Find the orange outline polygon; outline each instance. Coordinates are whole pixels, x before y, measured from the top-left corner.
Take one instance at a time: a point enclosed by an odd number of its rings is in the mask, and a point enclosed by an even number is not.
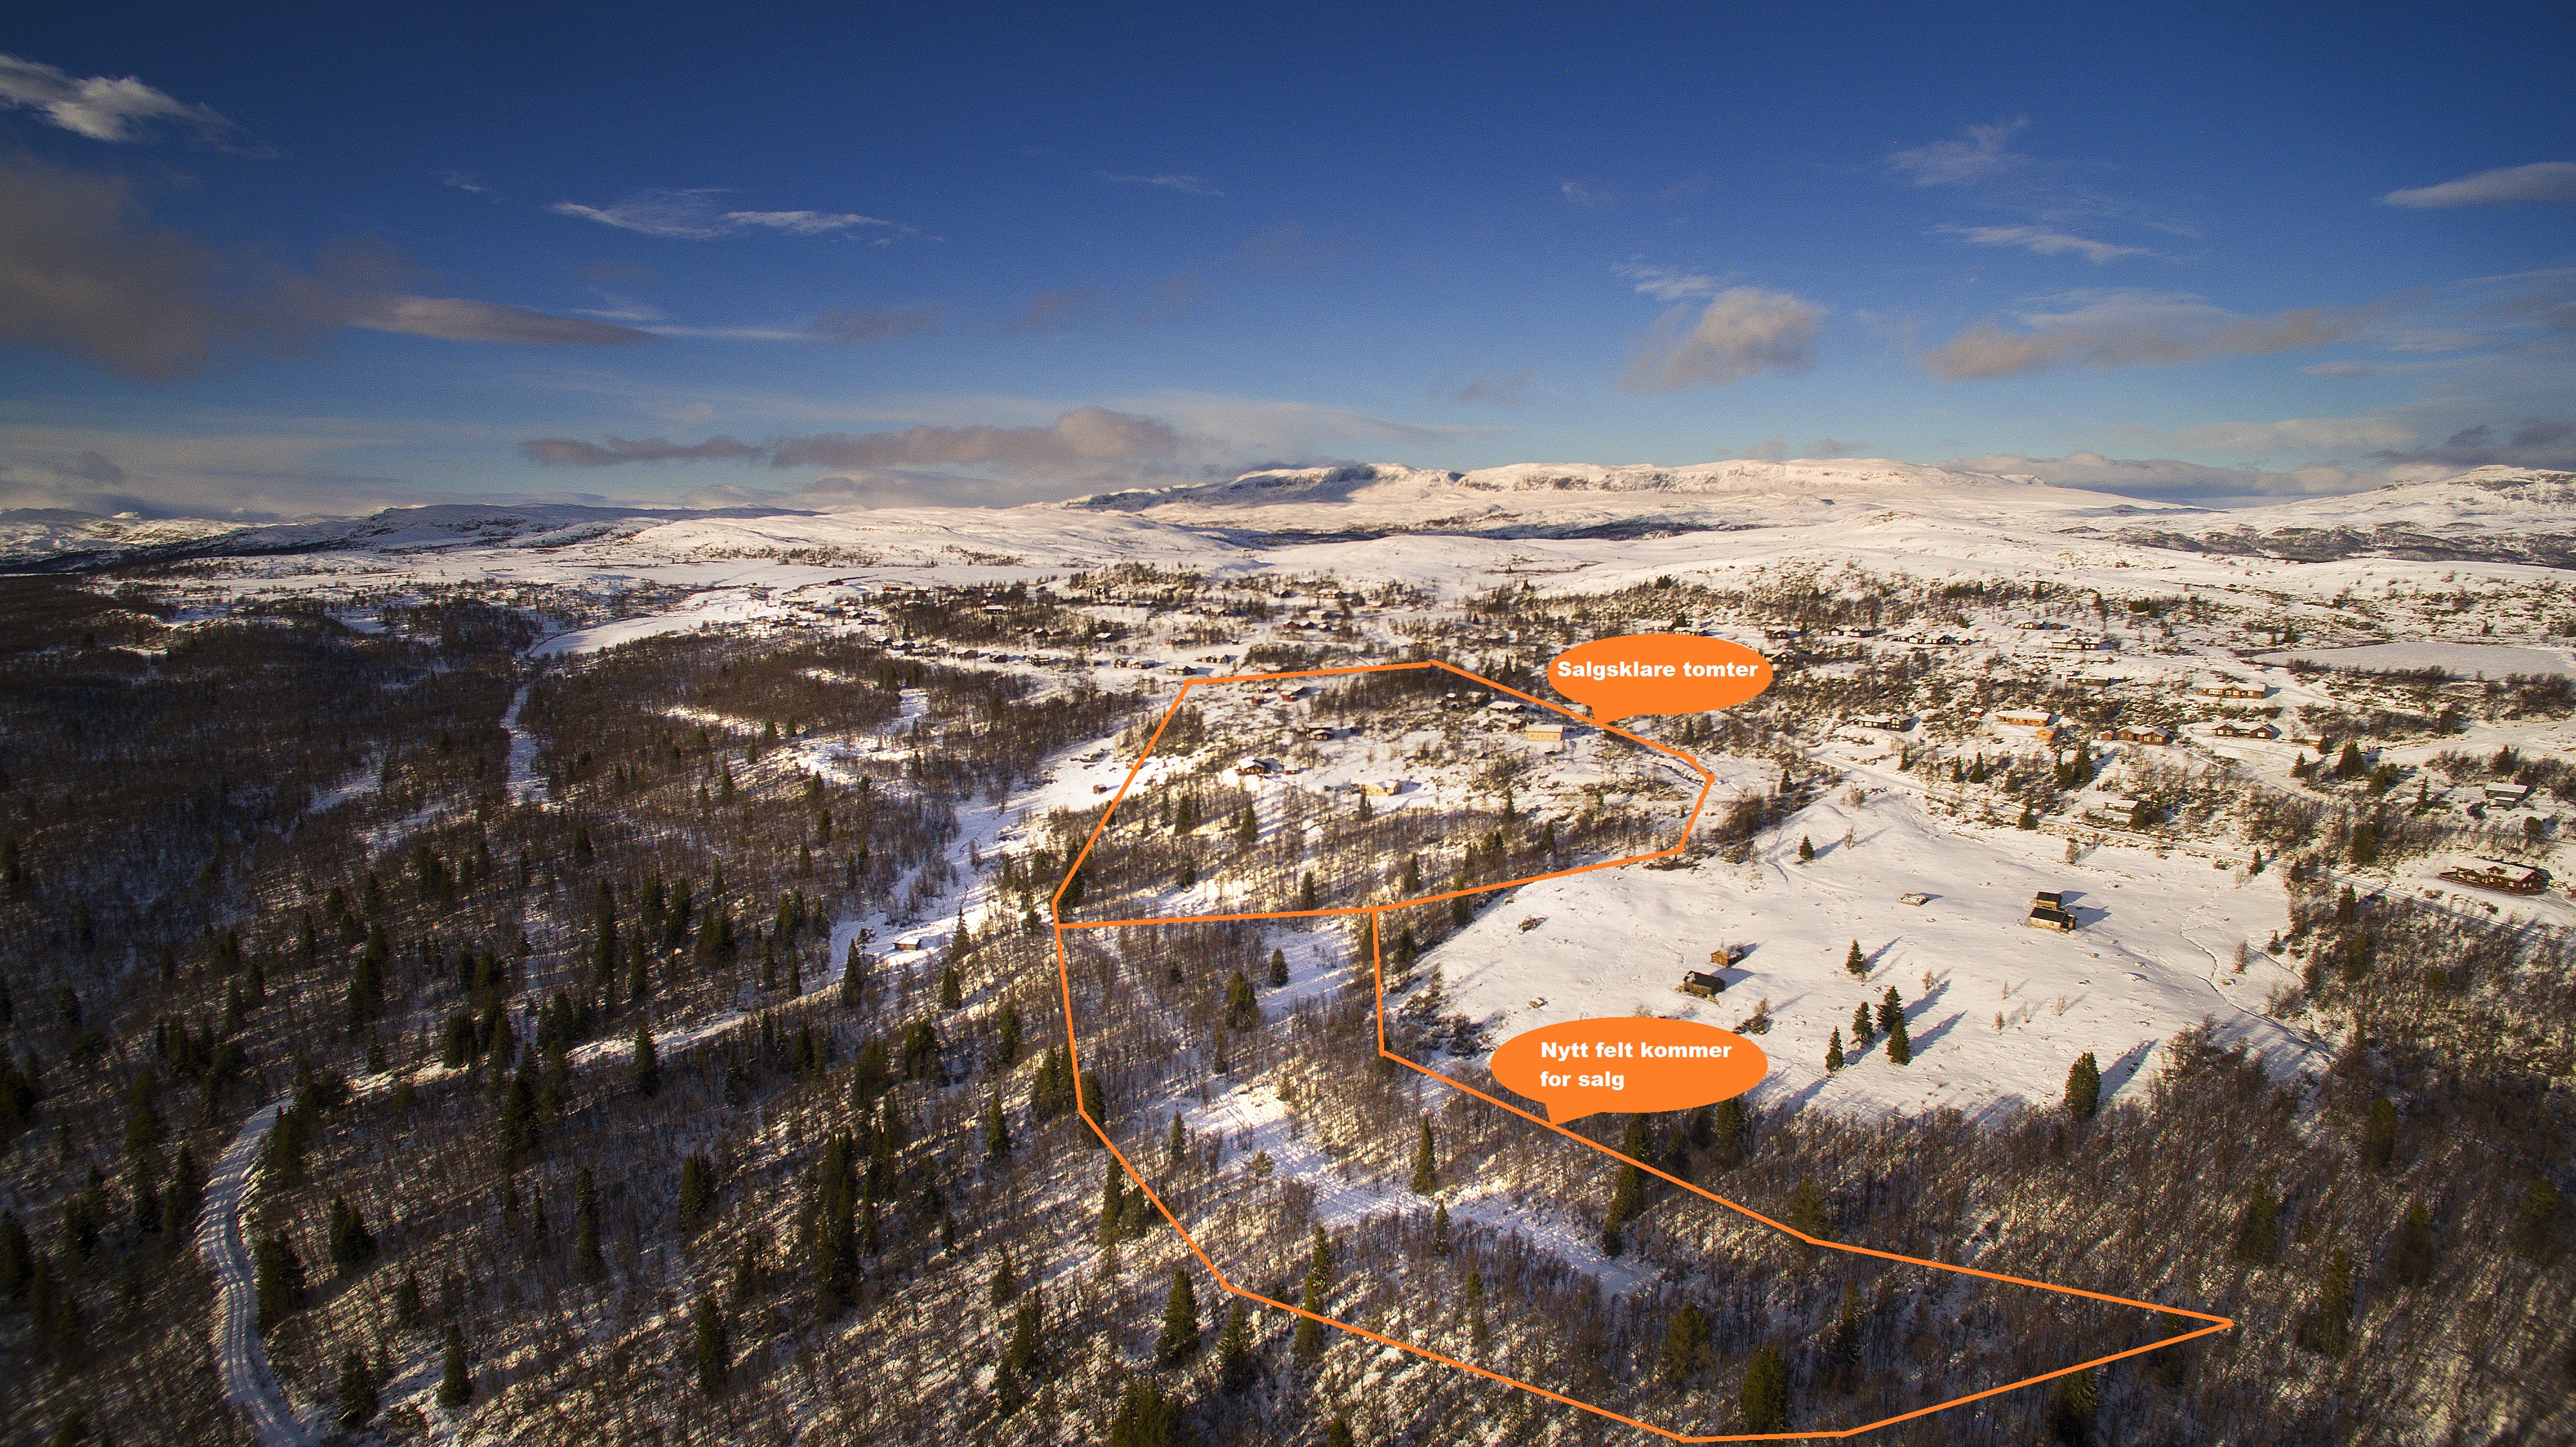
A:
[[[1847,1438],[2235,1327],[2234,1319],[1814,1237],[1386,1049],[1379,915],[1392,910],[1679,854],[1716,780],[1709,770],[1684,752],[1437,660],[1209,678],[1184,683],[1050,898],[1071,1069],[1081,1079],[1065,931],[1129,926],[1358,915],[1369,916],[1379,1055],[1690,1192],[1810,1246],[2208,1322],[2203,1328],[1849,1428],[1753,1434],[1690,1435],[1648,1423],[1534,1384],[1272,1298],[1233,1282],[1223,1273],[1090,1112],[1080,1089],[1075,1092],[1078,1114],[1224,1291],[1680,1443],[1703,1443]],[[1703,786],[1676,843],[1662,850],[1517,879],[1388,903],[1337,908],[1065,923],[1060,916],[1062,898],[1190,690],[1203,684],[1268,683],[1284,680],[1406,670],[1435,667],[1678,759],[1702,777]]]

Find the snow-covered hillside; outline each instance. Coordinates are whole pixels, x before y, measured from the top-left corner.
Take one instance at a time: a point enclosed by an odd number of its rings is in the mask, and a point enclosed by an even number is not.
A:
[[[1132,513],[1175,525],[1298,536],[1425,532],[1534,537],[1633,536],[1663,531],[1808,525],[1846,520],[1856,512],[1885,509],[2000,525],[2045,525],[2083,519],[2194,511],[2045,484],[2037,479],[1947,469],[1885,460],[1811,461],[1724,461],[1680,467],[1524,464],[1460,473],[1382,465],[1262,471],[1217,484],[1100,494],[1063,504],[1067,509]]]
[[[2576,566],[2576,474],[2486,466],[2444,480],[2397,483],[2360,494],[2308,499],[2127,527],[2119,535],[2152,545],[2319,561],[2361,554],[2427,560],[2524,561],[2554,567]]]

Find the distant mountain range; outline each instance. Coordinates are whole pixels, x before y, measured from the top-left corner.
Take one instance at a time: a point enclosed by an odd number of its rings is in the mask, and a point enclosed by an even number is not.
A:
[[[2228,555],[2315,562],[2356,555],[2576,567],[2576,474],[2486,467],[2438,481],[2400,483],[2365,492],[2222,510],[2057,486],[2037,478],[1877,460],[1710,463],[1683,467],[1523,464],[1461,473],[1382,464],[1255,471],[1224,482],[1111,492],[1010,510],[912,508],[843,515],[782,508],[685,509],[580,505],[444,505],[388,509],[366,517],[275,522],[107,517],[52,509],[0,513],[0,570],[59,572],[195,559],[341,551],[393,554],[478,549],[553,549],[608,542],[662,528],[756,519],[801,520],[801,541],[823,544],[841,530],[875,541],[890,532],[944,532],[970,518],[1001,522],[1023,539],[1046,531],[1050,513],[1068,533],[1163,531],[1239,547],[1429,535],[1483,538],[1624,538],[1752,529],[1829,529],[1918,518],[1957,528]],[[696,546],[720,545],[697,525],[661,534],[687,533]]]

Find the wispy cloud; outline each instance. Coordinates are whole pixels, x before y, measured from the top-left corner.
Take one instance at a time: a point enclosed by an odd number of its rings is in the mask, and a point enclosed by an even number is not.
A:
[[[603,467],[634,463],[713,460],[742,460],[765,456],[765,448],[720,435],[695,444],[676,444],[662,437],[628,439],[609,434],[598,443],[569,438],[534,438],[518,444],[523,458],[542,467]]]
[[[1085,284],[1041,292],[1003,330],[1006,334],[1061,335],[1088,328],[1166,322],[1182,316],[1206,294],[1206,284],[1187,272],[1177,272],[1143,292],[1111,292]]]
[[[2117,369],[2136,366],[2188,364],[2222,357],[2267,355],[2328,344],[2363,331],[2381,312],[2380,305],[2291,309],[2260,317],[2242,317],[2187,294],[2117,291],[2073,294],[2064,310],[2022,312],[2011,330],[1991,319],[1980,322],[1923,358],[1926,368],[1944,381],[1982,380],[2057,368]]]
[[[1309,239],[1301,223],[1289,222],[1254,233],[1229,254],[1229,260],[1246,270],[1279,272],[1323,269],[1343,254],[1340,245]]]
[[[1620,264],[1612,267],[1613,273],[1631,282],[1636,292],[1668,303],[1689,299],[1714,297],[1723,288],[1718,280],[1703,274],[1677,271],[1640,264]]]
[[[863,233],[880,240],[921,234],[910,224],[858,214],[803,210],[724,209],[715,199],[731,193],[721,188],[638,191],[604,207],[565,200],[550,204],[550,211],[653,237],[706,240],[763,230],[803,236]]]
[[[1181,450],[1181,433],[1159,419],[1094,407],[1071,409],[1046,426],[920,426],[859,433],[833,432],[773,438],[755,445],[722,434],[694,444],[676,444],[659,437],[633,440],[610,436],[597,443],[571,438],[535,438],[519,444],[523,457],[540,466],[600,467],[651,462],[721,460],[756,462],[774,468],[819,467],[838,470],[867,470],[927,466],[978,465],[1009,473],[1058,473],[1172,457]]]
[[[2024,225],[1961,227],[1946,225],[1936,228],[1936,234],[1954,237],[1972,245],[2021,248],[2043,256],[2077,255],[2099,265],[2127,256],[2152,255],[2148,248],[2111,243],[2062,232],[2044,226]]]
[[[2576,203],[2576,162],[2545,162],[2494,169],[2435,185],[2389,192],[2380,198],[2382,204],[2415,209],[2423,209],[2530,202]]]
[[[471,173],[455,170],[447,170],[437,173],[437,179],[441,185],[476,195],[490,195],[490,188],[478,181]]]
[[[2012,137],[2031,123],[2024,117],[1988,125],[1967,127],[1965,140],[1946,140],[1895,152],[1888,160],[1890,168],[1917,186],[1950,185],[1981,181],[2008,173],[2026,164],[2028,158],[2010,150]]]
[[[2252,467],[2224,467],[2165,458],[2113,458],[2088,450],[2055,457],[1998,454],[1951,458],[1938,465],[1943,467],[2035,478],[2061,486],[2104,492],[2126,497],[2220,507],[2263,504],[2298,498],[2344,494],[2393,480],[2389,475],[2326,463],[2281,470]]]
[[[2294,418],[2269,421],[2226,421],[2179,429],[2160,429],[2130,424],[2113,424],[2110,433],[2145,445],[2198,453],[2251,458],[2292,457],[2334,458],[2398,446],[2411,439],[2413,431],[2403,420],[2386,416]]]
[[[624,346],[652,340],[648,333],[602,320],[564,316],[470,299],[409,296],[353,298],[346,317],[348,326],[456,341],[549,346]]]
[[[1480,374],[1448,395],[1448,400],[1460,403],[1488,403],[1507,406],[1520,406],[1527,402],[1527,391],[1537,375],[1535,368],[1525,368],[1508,374],[1489,372]]]
[[[0,157],[0,342],[71,355],[125,376],[161,382],[192,374],[221,352],[238,347],[287,354],[309,349],[343,328],[352,327],[452,340],[530,345],[624,345],[651,340],[648,334],[601,320],[568,317],[471,299],[417,295],[423,274],[381,243],[347,242],[327,246],[311,271],[222,256],[148,220],[123,180],[66,170],[24,157]]]
[[[1615,205],[1620,198],[1620,192],[1616,187],[1607,183],[1586,180],[1568,179],[1560,182],[1560,195],[1570,204],[1582,209],[1598,209]]]
[[[74,77],[56,67],[0,53],[0,106],[33,110],[52,126],[104,142],[135,142],[167,126],[186,132],[203,142],[230,149],[263,149],[239,144],[239,127],[209,106],[180,101],[134,77]]]
[[[889,341],[929,331],[938,326],[938,312],[928,306],[887,309],[851,307],[828,309],[816,318],[806,332],[813,338],[845,345]]]
[[[1812,367],[1825,309],[1790,294],[1737,286],[1717,293],[1693,321],[1687,305],[1668,310],[1655,329],[1637,343],[1621,385],[1631,390],[1662,391],[1697,385],[1725,386],[1766,371],[1801,372]]]
[[[1100,170],[1094,173],[1098,179],[1114,183],[1150,186],[1202,197],[1222,197],[1225,193],[1210,186],[1198,176],[1185,173],[1131,174]]]
[[[2373,454],[2377,462],[2393,467],[2429,465],[2463,469],[2494,464],[2576,470],[2576,419],[2564,416],[2527,418],[2507,430],[2483,423],[2458,430],[2440,442],[2412,448],[2387,448]]]

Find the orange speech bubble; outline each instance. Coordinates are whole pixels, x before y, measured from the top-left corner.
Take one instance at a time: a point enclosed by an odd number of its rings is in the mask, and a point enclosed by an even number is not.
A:
[[[1767,1058],[1759,1047],[1735,1033],[1696,1022],[1647,1017],[1580,1019],[1537,1028],[1507,1039],[1492,1055],[1491,1070],[1504,1087],[1545,1103],[1550,1121],[1560,1124],[1601,1112],[1638,1113],[1687,1109],[1732,1098],[1754,1087],[1767,1072]]]
[[[1593,706],[1595,718],[1610,723],[1630,715],[1698,712],[1740,705],[1764,691],[1774,678],[1771,663],[1755,651],[1723,640],[1694,635],[1657,633],[1598,639],[1560,653],[1549,665],[1547,679],[1561,694]]]

